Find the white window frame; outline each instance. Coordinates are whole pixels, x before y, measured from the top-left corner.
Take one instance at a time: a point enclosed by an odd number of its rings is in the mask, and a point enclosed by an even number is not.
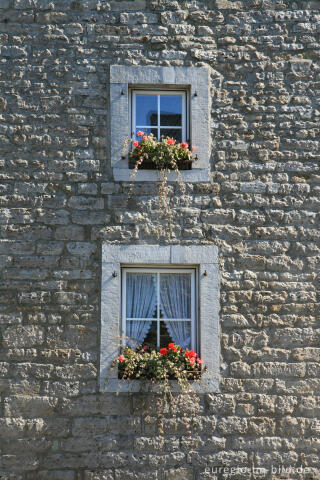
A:
[[[122,322],[121,301],[121,269],[125,267],[139,268],[147,266],[151,268],[195,268],[197,281],[196,287],[197,301],[197,352],[202,358],[210,373],[202,375],[201,382],[197,381],[192,382],[198,392],[219,392],[220,364],[219,316],[219,281],[218,250],[216,246],[210,245],[122,245],[102,244],[102,251],[101,322],[100,357],[100,370],[99,387],[101,392],[141,392],[141,382],[137,380],[126,380],[118,379],[118,373],[116,368],[111,368],[113,361],[118,357],[121,347],[121,326]]]
[[[210,84],[212,75],[220,80],[220,75],[209,67],[205,66],[197,67],[180,67],[117,65],[111,65],[109,78],[110,92],[109,90],[110,108],[108,117],[109,125],[107,142],[110,146],[110,160],[114,181],[132,182],[132,169],[129,168],[128,156],[124,147],[131,138],[131,130],[130,93],[131,89],[155,90],[186,90],[189,96],[187,116],[189,120],[187,139],[195,149],[198,159],[192,166],[192,170],[185,170],[181,171],[182,180],[186,182],[197,183],[209,182],[210,178],[210,160],[212,143],[210,126],[211,106]],[[159,182],[159,172],[155,170],[148,170],[140,169],[135,177],[135,181],[144,182]],[[168,177],[168,182],[176,182],[178,177],[176,172],[169,172]]]
[[[160,129],[163,128],[170,130],[171,129],[181,129],[181,136],[183,142],[187,141],[188,137],[188,113],[187,102],[188,98],[187,95],[187,91],[183,90],[160,90],[152,89],[148,90],[138,89],[130,89],[130,96],[131,100],[129,105],[130,111],[130,117],[131,121],[130,126],[131,134],[131,138],[136,138],[136,129],[141,129],[145,128],[152,129],[157,129],[158,140],[160,140]],[[178,96],[178,95],[182,97],[182,123],[181,127],[177,126],[160,126],[160,95],[173,96]],[[151,95],[157,95],[157,104],[158,122],[157,126],[143,126],[137,125],[136,120],[136,94]]]
[[[126,322],[128,319],[126,313],[126,275],[128,272],[133,273],[152,273],[157,274],[157,318],[131,318],[128,320],[142,320],[140,321],[149,320],[157,322],[157,349],[161,348],[158,341],[160,334],[160,322],[165,320],[170,321],[169,319],[160,318],[159,304],[160,305],[159,277],[161,273],[191,273],[191,319],[184,319],[174,318],[173,321],[191,321],[191,348],[197,351],[197,327],[196,304],[196,268],[154,268],[142,267],[138,268],[130,267],[124,267],[121,269],[122,287],[121,293],[122,297],[122,323],[120,335],[122,336],[122,345],[125,346],[126,341]]]

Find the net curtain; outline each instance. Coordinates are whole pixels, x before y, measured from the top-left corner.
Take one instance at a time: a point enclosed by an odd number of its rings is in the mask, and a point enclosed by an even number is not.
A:
[[[127,274],[126,293],[126,312],[127,318],[150,318],[150,321],[137,320],[127,321],[126,327],[127,345],[136,346],[141,344],[145,338],[150,328],[155,310],[157,305],[156,284],[156,277],[151,274],[145,274],[136,273],[132,274]]]
[[[191,321],[170,321],[165,319],[174,318],[191,318],[191,274],[174,274],[164,274],[160,275],[160,294],[161,308],[163,315],[167,329],[174,343],[178,344],[183,348],[190,348],[191,344]]]
[[[191,278],[190,274],[185,274],[169,273],[160,275],[160,308],[169,334],[173,342],[179,345],[183,348],[190,348],[191,342],[191,321],[181,321],[167,320],[165,319],[184,318],[191,318]],[[127,321],[127,344],[134,346],[142,343],[146,336],[150,328],[155,310],[157,306],[156,281],[156,275],[148,274],[133,273],[127,275],[126,308],[126,312],[127,318],[150,318],[150,320],[135,320]]]

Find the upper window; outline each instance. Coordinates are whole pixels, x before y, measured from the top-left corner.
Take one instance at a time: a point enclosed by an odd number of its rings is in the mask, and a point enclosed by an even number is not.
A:
[[[196,326],[195,269],[176,269],[122,268],[122,321],[123,343],[133,346],[144,344],[155,349],[159,349],[166,346],[171,342],[178,344],[183,348],[196,348]]]
[[[159,141],[163,135],[173,137],[178,143],[185,141],[194,146],[198,159],[190,170],[181,171],[183,181],[200,183],[209,181],[209,163],[211,143],[210,134],[210,114],[211,108],[210,81],[211,75],[221,75],[205,67],[180,67],[117,65],[110,65],[110,110],[109,114],[110,128],[110,157],[113,174],[116,181],[132,181],[132,171],[127,154],[128,141],[136,136],[137,131],[141,130],[148,134],[152,133]],[[139,169],[135,178],[138,181],[159,181],[157,170]],[[177,181],[177,172],[169,172],[167,181]]]
[[[164,90],[160,91],[140,90],[131,90],[131,136],[136,137],[137,132],[141,130],[148,134],[152,133],[160,141],[162,136],[174,138],[179,143],[187,140],[187,91],[178,91]]]

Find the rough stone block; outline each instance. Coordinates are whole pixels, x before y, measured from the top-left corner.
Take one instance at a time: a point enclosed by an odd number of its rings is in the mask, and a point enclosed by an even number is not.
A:
[[[55,238],[59,240],[73,240],[80,241],[84,240],[84,228],[77,225],[69,225],[64,227],[65,226],[58,227],[55,231]]]
[[[95,225],[100,224],[102,225],[110,223],[111,215],[105,212],[96,211],[92,211],[88,210],[90,211],[85,211],[73,213],[72,216],[72,221],[77,224],[84,225]]]
[[[229,417],[221,418],[218,422],[217,426],[217,430],[223,435],[243,434],[246,433],[248,428],[247,423],[247,419],[239,417],[235,417],[231,416]]]
[[[20,325],[16,326],[9,327],[4,331],[3,336],[3,345],[8,348],[13,347],[31,347],[35,345],[41,345],[44,340],[44,331],[41,327],[33,325]]]
[[[53,397],[49,397],[21,395],[22,396],[14,396],[5,398],[4,403],[4,408],[5,416],[12,417],[22,417],[31,418],[41,416],[45,417],[54,415],[56,410],[55,410],[59,399]]]
[[[253,365],[253,374],[257,377],[261,376],[274,377],[278,378],[279,377],[304,377],[306,372],[306,368],[305,364],[297,363],[286,363],[274,362],[276,363],[268,362],[263,363],[257,363]]]
[[[75,419],[74,423],[73,432],[72,432],[74,436],[80,436],[85,437],[91,432],[96,435],[109,433],[116,434],[120,434],[141,433],[141,423],[140,418],[133,417],[127,416],[124,417],[120,416],[108,416],[104,418],[93,417],[81,418]]]
[[[87,469],[84,473],[84,480],[114,480],[115,478],[112,470],[110,469],[111,470],[97,471],[87,471]]]
[[[174,469],[170,469],[167,471],[162,473],[161,475],[161,479],[164,480],[193,480],[194,476],[193,475],[193,469],[185,468],[178,468]]]
[[[88,257],[92,255],[96,250],[97,246],[93,243],[83,242],[68,242],[66,246],[69,253],[73,255],[78,255],[82,257]]]
[[[59,326],[49,326],[47,333],[47,345],[51,348],[56,349],[85,348],[94,348],[97,344],[96,329],[83,325],[67,325],[63,326],[57,325]],[[52,358],[59,357],[59,353],[61,353],[61,359],[64,355],[66,359],[70,358],[70,352],[66,351],[64,352],[59,352],[53,353]],[[74,365],[70,365],[70,367],[74,367]]]
[[[33,473],[29,473],[27,478],[29,479],[27,480],[75,480],[75,472],[73,471],[61,470],[42,470]]]
[[[96,210],[100,210],[104,208],[104,200],[99,198],[93,198],[81,196],[74,196],[69,199],[68,203],[69,207],[76,209],[83,210],[89,209]]]
[[[96,195],[98,190],[98,185],[93,183],[79,183],[78,186],[78,192],[79,194],[92,195]]]

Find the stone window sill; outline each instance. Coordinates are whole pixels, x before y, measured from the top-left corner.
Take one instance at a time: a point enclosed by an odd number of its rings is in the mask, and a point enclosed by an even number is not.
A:
[[[107,392],[130,393],[161,393],[163,390],[163,386],[154,384],[150,381],[138,380],[123,380],[109,377],[105,381],[104,391]],[[219,383],[218,379],[213,378],[208,375],[202,377],[201,381],[192,381],[190,384],[193,390],[198,393],[215,393],[219,392]],[[181,390],[177,381],[171,380],[169,381],[171,392],[174,393],[179,393]]]
[[[159,181],[159,172],[155,170],[139,170],[133,179],[130,175],[132,174],[132,169],[119,168],[114,168],[114,177],[115,181],[122,181],[129,182],[133,181],[140,182],[148,182],[152,181],[154,182]],[[209,181],[209,174],[208,169],[193,169],[191,170],[182,170],[181,174],[183,182],[201,183]],[[171,172],[167,175],[169,183],[171,180],[172,182],[177,180],[177,175],[175,172]]]

